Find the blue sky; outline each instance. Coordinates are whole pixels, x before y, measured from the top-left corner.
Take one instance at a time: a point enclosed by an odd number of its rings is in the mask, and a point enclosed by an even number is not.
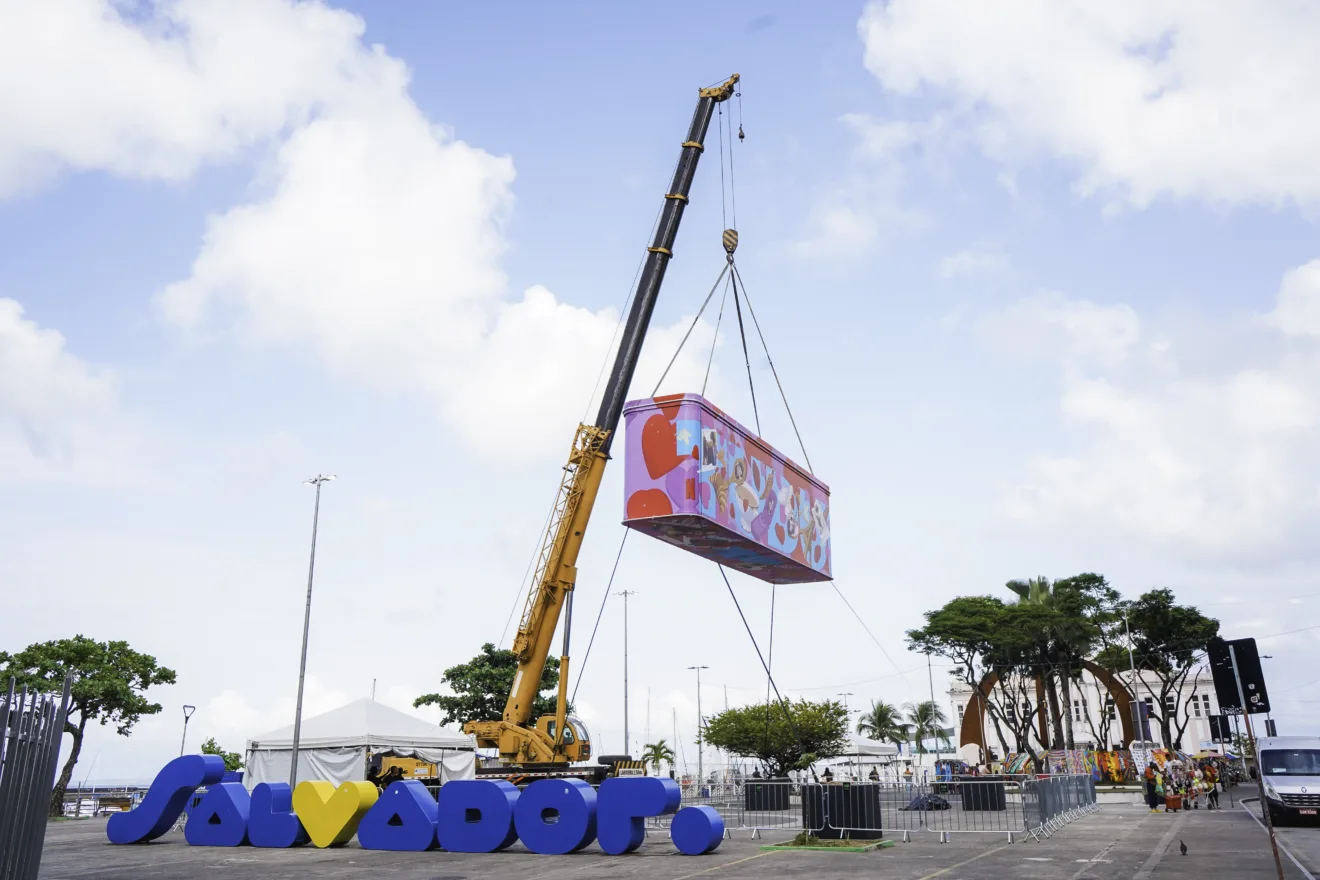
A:
[[[98,778],[143,778],[177,742],[179,704],[198,705],[191,735],[238,745],[291,716],[311,495],[300,481],[321,470],[341,476],[325,490],[310,666],[312,711],[370,691],[401,707],[501,632],[661,199],[699,87],[740,71],[745,143],[733,147],[741,268],[817,473],[831,485],[837,581],[885,645],[886,657],[826,586],[779,589],[775,665],[792,694],[901,701],[923,696],[922,660],[903,651],[902,633],[943,600],[1022,577],[1102,571],[1128,596],[1162,585],[1222,618],[1229,636],[1264,636],[1320,624],[1314,569],[1320,435],[1320,278],[1314,222],[1320,179],[1309,158],[1320,142],[1310,43],[1320,23],[1312,12],[1273,2],[1248,19],[1170,4],[1118,5],[1096,17],[1067,4],[857,3],[673,3],[662,12],[576,3],[497,10],[473,4],[307,4],[286,2],[113,4],[4,7],[0,74],[25,86],[0,98],[0,295],[0,543],[8,588],[0,644],[10,648],[74,633],[128,639],[181,673],[131,740],[96,730],[82,766]],[[711,566],[639,537],[628,544],[615,586],[639,590],[633,602],[632,731],[642,737],[649,689],[654,740],[677,720],[690,751],[696,689],[686,666],[708,664],[706,704],[757,699],[764,676]],[[713,127],[633,396],[647,395],[721,266],[720,166]],[[578,699],[608,752],[622,745],[621,610],[610,603]],[[1263,640],[1283,732],[1316,726],[1313,670],[1319,629]],[[619,546],[622,486],[609,474],[580,566],[579,648]],[[721,332],[709,397],[749,424],[750,402],[737,344]],[[763,356],[752,363],[766,438],[797,454]],[[698,388],[713,330],[705,318],[664,388]],[[741,577],[734,584],[763,642],[768,630],[769,590]]]

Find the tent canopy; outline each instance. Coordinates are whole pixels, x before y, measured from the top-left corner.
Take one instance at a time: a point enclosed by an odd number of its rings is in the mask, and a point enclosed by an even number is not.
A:
[[[440,781],[472,778],[475,773],[475,741],[473,737],[453,732],[427,721],[364,698],[323,714],[303,719],[299,746],[298,779],[325,780],[337,785],[345,781],[365,779],[369,754],[389,752],[439,765]],[[244,784],[251,788],[262,782],[286,781],[290,778],[293,726],[289,725],[248,740]]]
[[[445,729],[437,725],[363,697],[337,709],[303,720],[299,748],[304,749],[360,747],[382,752],[394,748],[437,750],[473,750],[476,744],[473,737]],[[248,750],[292,750],[293,725],[288,725],[250,739],[247,744]]]
[[[893,757],[898,755],[899,751],[896,745],[855,736],[850,736],[847,750],[843,756],[886,757]]]

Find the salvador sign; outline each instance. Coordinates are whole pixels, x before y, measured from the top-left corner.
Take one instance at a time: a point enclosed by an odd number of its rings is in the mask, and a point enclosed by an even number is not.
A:
[[[564,854],[579,851],[595,840],[606,854],[617,855],[635,851],[644,840],[644,819],[673,813],[670,838],[682,854],[701,855],[717,849],[724,836],[724,821],[711,806],[693,806],[679,810],[680,789],[671,778],[627,777],[606,779],[596,790],[580,779],[542,779],[521,790],[503,780],[450,781],[439,790],[438,803],[419,781],[395,781],[382,795],[372,783],[303,781],[293,790],[285,783],[260,783],[249,793],[241,783],[221,783],[225,768],[218,755],[188,755],[173,760],[158,773],[141,804],[132,811],[111,816],[106,835],[115,844],[143,843],[162,836],[175,825],[200,786],[208,788],[198,804],[190,809],[184,837],[190,845],[284,848],[310,844],[319,848],[341,846],[356,836],[363,849],[404,851],[496,852],[520,840],[533,853]]]

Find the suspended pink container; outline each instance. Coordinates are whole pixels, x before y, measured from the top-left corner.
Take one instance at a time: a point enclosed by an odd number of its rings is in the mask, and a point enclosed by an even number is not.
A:
[[[725,566],[771,583],[786,584],[831,580],[829,488],[699,395],[685,394],[630,401],[625,406],[625,525]]]

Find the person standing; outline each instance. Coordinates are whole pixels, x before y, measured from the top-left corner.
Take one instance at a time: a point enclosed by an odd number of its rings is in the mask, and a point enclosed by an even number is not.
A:
[[[1152,813],[1158,812],[1159,799],[1157,792],[1157,781],[1158,773],[1154,762],[1150,762],[1145,770],[1143,775],[1144,779],[1146,802]]]

